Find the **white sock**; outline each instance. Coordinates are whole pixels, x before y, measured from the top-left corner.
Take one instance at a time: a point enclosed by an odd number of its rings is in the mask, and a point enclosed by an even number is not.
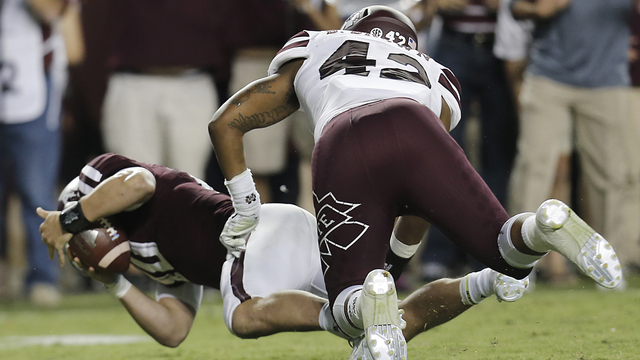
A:
[[[534,236],[533,233],[536,227],[535,218],[535,214],[531,213],[523,213],[514,216],[507,220],[503,225],[497,239],[498,246],[500,253],[505,261],[510,265],[517,268],[523,269],[532,268],[535,264],[544,254],[536,255],[525,254],[515,247],[511,238],[511,227],[520,217],[527,216],[522,226],[521,233],[526,246],[535,251],[526,239],[530,239]]]
[[[522,236],[525,244],[532,250],[537,252],[544,253],[550,250],[548,244],[541,239],[539,235],[541,233],[536,231],[537,225],[536,221],[535,216],[531,216],[523,222],[521,230]]]
[[[460,289],[461,300],[464,305],[474,305],[478,304],[486,298],[493,295],[495,293],[494,282],[498,273],[490,268],[486,268],[478,272],[473,272],[467,275],[461,280],[459,289]]]

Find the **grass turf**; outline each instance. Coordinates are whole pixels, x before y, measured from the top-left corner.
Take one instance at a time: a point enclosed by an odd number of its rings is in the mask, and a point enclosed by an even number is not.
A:
[[[640,303],[640,278],[631,278],[627,292],[596,291],[594,284],[586,280],[570,288],[551,288],[541,285],[516,303],[501,303],[489,298],[452,321],[419,336],[409,343],[409,359],[471,359],[475,360],[548,359],[591,360],[618,359],[640,359],[640,325],[637,314]],[[4,360],[87,359],[156,359],[161,360],[190,359],[347,359],[351,350],[345,341],[323,332],[279,334],[255,340],[243,340],[236,338],[227,331],[221,316],[222,305],[219,296],[210,296],[206,298],[186,341],[176,349],[162,347],[149,338],[128,315],[119,302],[105,293],[66,295],[61,307],[54,310],[35,309],[23,302],[0,303],[0,358]],[[26,337],[38,336],[79,335],[129,335],[143,338],[144,342],[101,345],[65,345],[54,339],[52,345],[24,345]]]

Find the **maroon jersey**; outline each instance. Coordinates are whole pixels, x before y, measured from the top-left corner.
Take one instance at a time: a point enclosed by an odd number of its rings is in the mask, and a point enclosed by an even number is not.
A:
[[[225,1],[199,0],[138,0],[134,1],[122,0],[108,0],[107,15],[110,21],[106,30],[111,35],[108,39],[111,43],[111,53],[107,63],[113,69],[127,69],[140,70],[151,67],[164,67],[181,66],[205,69],[219,69],[226,65],[229,50],[225,38],[225,19],[229,18],[228,6]]]
[[[156,190],[151,199],[135,210],[122,212],[109,218],[126,232],[131,245],[131,260],[132,264],[160,283],[170,286],[187,282],[219,288],[221,269],[226,257],[227,249],[219,242],[219,236],[226,221],[234,210],[229,197],[214,190],[205,183],[187,173],[162,166],[140,163],[119,155],[111,154],[103,154],[90,161],[82,170],[80,176],[72,183],[77,183],[77,195],[82,196],[91,192],[99,183],[123,169],[133,167],[142,167],[152,172],[156,180]],[[60,200],[64,203],[74,199],[66,198]]]
[[[460,11],[440,12],[443,22],[443,27],[445,31],[450,31],[467,34],[488,33],[494,33],[497,19],[497,13],[485,4],[486,0],[470,0],[468,4]]]
[[[635,51],[637,57],[631,62],[630,67],[632,86],[636,87],[640,87],[640,6],[634,6],[634,9],[631,22],[632,41],[631,46],[633,51]]]

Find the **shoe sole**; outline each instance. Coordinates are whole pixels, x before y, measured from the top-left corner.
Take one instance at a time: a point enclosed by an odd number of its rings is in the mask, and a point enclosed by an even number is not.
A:
[[[510,277],[506,275],[498,273],[494,282],[494,287],[497,299],[501,302],[513,302],[518,300],[524,295],[527,290],[529,286],[529,276],[522,280],[518,280]]]
[[[362,295],[364,297],[362,305],[363,323],[365,330],[365,346],[375,360],[407,360],[407,345],[401,329],[401,323],[398,310],[398,303],[395,285],[393,278],[389,272],[382,270],[374,270],[367,275],[364,283]]]
[[[407,349],[406,342],[401,330],[398,326],[390,324],[384,325],[375,325],[365,330],[365,348],[367,348],[373,359],[378,360],[388,359],[399,360],[407,360]]]
[[[622,280],[622,274],[620,262],[613,248],[606,239],[596,232],[577,215],[565,204],[558,200],[546,200],[539,208],[536,214],[536,221],[541,229],[550,229],[542,232],[552,236],[554,232],[562,231],[569,236],[560,237],[563,241],[558,243],[550,242],[555,251],[560,253],[576,264],[581,271],[602,286],[608,288],[615,288]]]

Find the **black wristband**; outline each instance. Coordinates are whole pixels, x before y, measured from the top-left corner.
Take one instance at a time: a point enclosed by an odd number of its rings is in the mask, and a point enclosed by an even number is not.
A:
[[[79,202],[75,202],[72,206],[69,206],[60,213],[60,223],[63,230],[69,233],[77,234],[91,227],[91,222],[88,221],[83,213],[81,206]]]

